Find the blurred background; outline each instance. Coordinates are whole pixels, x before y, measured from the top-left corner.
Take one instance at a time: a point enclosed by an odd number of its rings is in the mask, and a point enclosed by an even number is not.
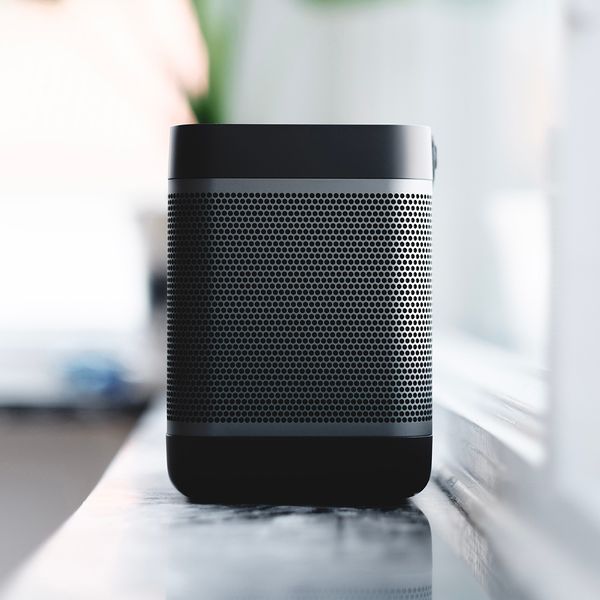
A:
[[[600,213],[595,183],[600,96],[600,8],[591,0],[132,0],[3,0],[0,4],[0,347],[0,532],[13,543],[0,546],[0,580],[14,568],[71,514],[92,488],[148,402],[165,386],[166,190],[169,125],[184,123],[410,123],[431,125],[439,152],[434,208],[434,302],[436,381],[436,450],[440,472],[451,467],[477,478],[480,466],[445,430],[454,427],[453,414],[477,425],[522,458],[511,470],[499,459],[494,467],[510,477],[495,493],[541,519],[558,536],[579,536],[576,551],[594,546],[600,526],[600,444],[595,437],[600,414],[594,375],[598,364],[600,285]],[[574,517],[567,526],[555,517],[557,505]]]

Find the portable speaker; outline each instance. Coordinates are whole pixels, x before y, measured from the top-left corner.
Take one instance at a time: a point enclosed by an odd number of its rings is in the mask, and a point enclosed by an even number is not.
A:
[[[170,479],[182,493],[199,501],[391,504],[422,490],[430,475],[432,435],[431,206],[435,151],[428,127],[386,125],[186,125],[172,128],[169,182],[168,242],[167,460]]]

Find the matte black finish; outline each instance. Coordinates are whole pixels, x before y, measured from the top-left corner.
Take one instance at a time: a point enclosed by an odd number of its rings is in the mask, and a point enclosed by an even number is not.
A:
[[[431,133],[428,127],[393,125],[208,125],[182,125],[171,128],[170,179],[217,178],[251,178],[376,179],[433,179],[434,160]]]
[[[205,437],[167,436],[168,474],[177,489],[185,495],[197,501],[207,503],[243,503],[336,505],[359,506],[394,506],[423,489],[428,482],[431,464],[432,437],[315,437]]]

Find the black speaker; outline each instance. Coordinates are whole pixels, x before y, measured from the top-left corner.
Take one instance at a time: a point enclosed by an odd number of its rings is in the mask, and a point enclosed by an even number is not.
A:
[[[430,475],[432,434],[431,207],[435,151],[428,127],[388,125],[185,125],[172,128],[169,183],[168,256],[167,460],[170,479],[183,494],[201,501],[372,504],[393,504],[423,489]]]

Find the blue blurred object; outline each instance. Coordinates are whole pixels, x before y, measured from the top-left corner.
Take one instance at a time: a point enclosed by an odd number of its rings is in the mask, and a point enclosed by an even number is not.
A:
[[[109,354],[98,352],[87,352],[67,361],[64,372],[65,380],[70,392],[83,397],[100,396],[109,401],[121,403],[127,399],[131,391],[131,383],[127,371],[122,363]]]

